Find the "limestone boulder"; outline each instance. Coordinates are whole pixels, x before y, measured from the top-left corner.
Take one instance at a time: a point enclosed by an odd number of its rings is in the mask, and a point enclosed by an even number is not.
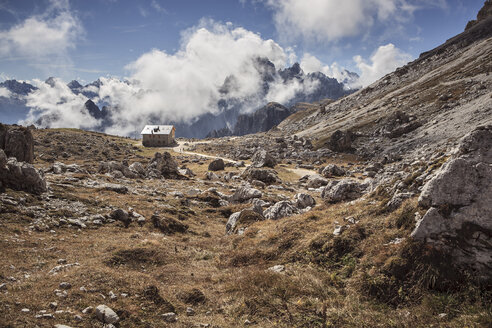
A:
[[[249,187],[250,186],[242,186],[237,189],[235,193],[231,196],[230,201],[233,202],[241,203],[249,200],[255,198],[261,198],[262,196],[262,192],[257,189]]]
[[[456,264],[476,272],[479,278],[487,280],[492,279],[492,137],[492,125],[484,127],[479,127],[463,138],[455,154],[436,174],[424,187],[419,198],[419,206],[428,209],[425,215],[420,219],[411,235],[414,238],[436,246],[450,253]]]
[[[146,168],[146,177],[153,177],[176,178],[180,176],[178,167],[177,163],[169,152],[165,152],[161,153],[156,153]]]
[[[208,169],[210,171],[217,171],[224,170],[225,166],[225,164],[223,160],[219,158],[218,158],[214,160],[209,164]]]
[[[242,178],[249,181],[253,181],[255,180],[260,181],[266,184],[272,184],[280,181],[275,170],[269,169],[260,168],[248,167],[241,175]]]
[[[253,164],[252,165],[257,168],[266,167],[274,168],[275,167],[277,163],[274,157],[269,154],[266,150],[262,149],[263,150],[258,150],[253,156],[251,160],[252,160]]]
[[[302,193],[297,193],[294,198],[294,202],[297,208],[302,209],[304,209],[308,207],[312,207],[316,205],[316,201],[315,200],[311,195]]]
[[[275,220],[294,215],[299,213],[299,209],[292,202],[288,201],[282,201],[278,202],[272,206],[265,210],[264,215],[266,219]]]
[[[323,171],[320,172],[322,176],[328,178],[333,177],[337,177],[345,175],[345,170],[344,170],[336,165],[334,164],[330,164],[328,165],[321,170]]]
[[[340,180],[330,181],[326,187],[322,190],[321,197],[328,203],[336,203],[344,201],[349,201],[354,200],[362,196],[364,192],[367,188],[367,184],[361,183],[351,179],[344,179]]]
[[[26,162],[18,162],[15,157],[8,158],[3,150],[0,149],[0,181],[4,187],[6,186],[16,190],[21,190],[36,194],[40,194],[47,191],[46,181],[42,172],[38,170],[32,165]]]
[[[327,143],[327,147],[331,150],[335,152],[343,152],[352,151],[352,142],[355,138],[355,136],[352,132],[348,131],[344,132],[340,130],[336,130],[331,136]]]
[[[13,157],[17,159],[17,161],[22,162],[32,163],[34,160],[34,140],[32,135],[31,130],[25,127],[15,125],[11,126],[5,125],[0,123],[0,148],[4,150],[7,157]]]

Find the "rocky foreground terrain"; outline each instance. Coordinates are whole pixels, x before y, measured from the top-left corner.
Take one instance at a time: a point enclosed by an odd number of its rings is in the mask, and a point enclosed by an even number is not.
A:
[[[197,141],[181,139],[175,149],[144,148],[137,140],[71,129],[39,129],[0,125],[0,249],[0,327],[9,327],[373,327],[490,327],[492,323],[492,83],[491,76],[492,20],[489,0],[475,21],[469,24],[465,32],[365,89],[337,101],[298,105],[303,108],[266,133]]]

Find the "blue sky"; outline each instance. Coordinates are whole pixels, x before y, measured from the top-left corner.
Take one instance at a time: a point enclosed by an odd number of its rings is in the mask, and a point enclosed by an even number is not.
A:
[[[359,56],[360,62],[372,66],[371,56],[375,54],[379,47],[390,44],[394,45],[392,55],[397,49],[404,59],[412,59],[462,31],[467,21],[474,18],[484,0],[347,0],[346,8],[338,9],[345,2],[328,0],[181,0],[177,1],[157,0],[131,1],[127,0],[0,0],[0,78],[43,79],[53,74],[67,81],[76,78],[89,83],[101,76],[123,77],[132,74],[127,66],[155,48],[172,55],[187,44],[183,40],[183,31],[191,32],[198,26],[232,23],[231,28],[242,28],[261,35],[262,40],[273,39],[294,60],[300,61],[307,58],[316,57],[315,64],[328,67],[336,62],[340,68],[344,68],[361,73],[361,69],[354,57]],[[40,44],[27,40],[27,44],[16,44],[15,38],[30,38],[22,34],[31,31],[26,27],[28,22],[35,23],[48,22],[52,29],[48,32],[58,36],[44,41],[42,33],[36,37]],[[361,3],[370,3],[365,9],[361,9]]]

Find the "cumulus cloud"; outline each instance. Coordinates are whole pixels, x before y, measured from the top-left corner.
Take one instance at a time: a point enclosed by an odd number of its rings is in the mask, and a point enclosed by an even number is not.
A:
[[[296,38],[301,38],[320,42],[331,42],[347,37],[357,36],[363,34],[378,22],[401,22],[407,20],[415,11],[423,6],[433,6],[445,4],[445,0],[341,0],[263,0],[274,12],[273,16],[276,28],[282,38],[289,40]]]
[[[342,83],[347,83],[350,77],[345,69],[341,67],[335,62],[330,65],[326,65],[321,62],[318,58],[313,55],[309,53],[304,53],[300,63],[301,68],[307,73],[318,72],[322,72],[327,76],[333,78]]]
[[[355,56],[354,59],[361,73],[359,81],[357,83],[364,87],[372,83],[386,74],[407,63],[412,60],[412,56],[395,47],[392,43],[386,45],[380,46],[370,58],[370,62],[368,62],[360,56]]]
[[[11,94],[11,93],[8,89],[4,87],[0,87],[0,97],[3,97],[10,98]]]
[[[19,123],[26,125],[36,123],[38,126],[45,127],[49,126],[55,128],[61,127],[82,128],[93,128],[101,123],[92,117],[85,108],[84,104],[88,99],[82,95],[75,95],[61,79],[53,79],[51,84],[38,80],[34,80],[33,83],[38,89],[32,92],[25,97],[26,103],[31,109],[26,119]],[[37,121],[40,116],[42,121]]]
[[[124,134],[133,131],[135,123],[142,124],[148,122],[149,118],[157,118],[161,121],[188,122],[205,113],[217,113],[219,109],[216,103],[221,99],[233,99],[246,102],[251,110],[264,104],[265,99],[256,99],[263,86],[261,76],[262,70],[255,63],[256,58],[267,58],[274,63],[277,68],[283,68],[292,58],[292,51],[286,51],[272,40],[262,39],[260,35],[239,27],[233,27],[231,23],[222,24],[211,21],[202,21],[199,26],[186,31],[183,34],[180,50],[172,54],[156,49],[144,54],[134,62],[127,66],[131,76],[125,81],[101,78],[102,84],[99,94],[102,100],[110,104],[115,125],[106,132]],[[272,88],[267,97],[270,101],[286,101],[297,91],[311,87],[293,83],[283,88]],[[227,79],[227,93],[221,92],[222,87]]]
[[[67,0],[51,0],[48,8],[43,14],[32,16],[6,30],[0,30],[0,55],[7,57],[28,59],[31,64],[36,64],[52,62],[60,59],[67,60],[67,52],[71,49],[75,48],[76,42],[83,33],[83,29],[78,19],[71,11]]]

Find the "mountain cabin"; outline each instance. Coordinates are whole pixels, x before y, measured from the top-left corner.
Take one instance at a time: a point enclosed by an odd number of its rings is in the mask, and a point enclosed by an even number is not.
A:
[[[175,144],[175,127],[172,125],[146,125],[141,133],[142,137],[142,142],[143,146],[148,147],[166,147],[171,146]]]

